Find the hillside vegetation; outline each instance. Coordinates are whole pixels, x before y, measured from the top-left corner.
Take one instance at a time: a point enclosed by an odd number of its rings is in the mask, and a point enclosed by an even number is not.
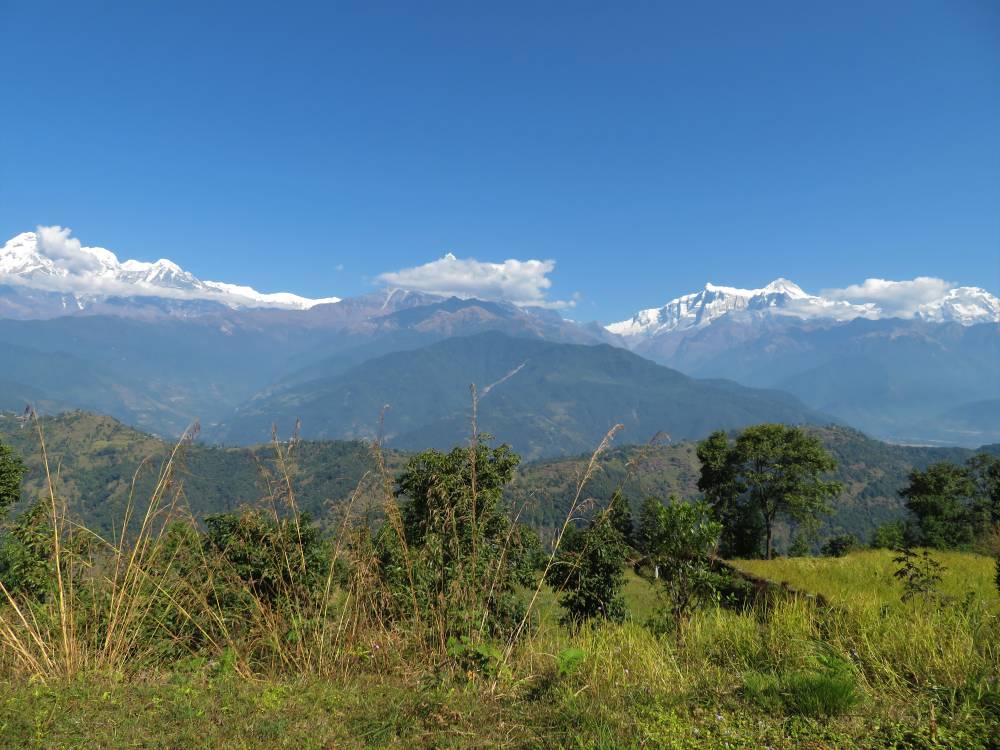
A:
[[[934,553],[948,569],[940,593],[907,599],[886,553],[860,553],[836,560],[791,559],[733,564],[770,580],[792,582],[802,593],[719,578],[721,596],[704,600],[681,631],[665,620],[672,579],[622,574],[621,612],[574,625],[558,615],[566,596],[545,584],[558,551],[548,556],[507,515],[499,493],[511,480],[518,458],[505,449],[459,447],[447,454],[430,451],[408,458],[400,470],[389,470],[374,452],[374,482],[362,486],[386,511],[374,535],[363,510],[325,514],[314,522],[297,511],[293,479],[280,469],[305,444],[275,446],[274,476],[260,509],[209,518],[201,529],[174,511],[184,481],[169,458],[162,463],[146,507],[134,509],[144,521],[135,541],[103,542],[68,521],[53,482],[38,514],[9,527],[20,547],[4,549],[0,606],[0,677],[8,686],[0,706],[0,745],[13,747],[286,748],[370,747],[647,748],[995,748],[1000,716],[1000,607],[991,560],[973,555]],[[130,447],[115,424],[78,414],[63,418],[54,448],[82,438],[94,444],[90,462],[107,450],[161,450],[154,438]],[[570,514],[587,493],[601,510],[587,529],[610,517],[611,504],[583,473]],[[636,549],[645,549],[646,503],[636,531]],[[566,547],[586,555],[586,532]],[[590,469],[621,457],[596,452]],[[268,508],[280,507],[287,515],[270,518]],[[21,440],[35,424],[15,428]],[[803,595],[823,592],[829,602]]]
[[[128,427],[113,419],[80,411],[43,419],[48,450],[60,473],[60,489],[77,518],[106,534],[115,527],[136,478],[136,497],[148,496],[160,467],[174,447],[170,443]],[[878,524],[901,517],[904,509],[899,495],[909,471],[943,460],[961,463],[974,452],[956,448],[926,448],[889,445],[843,427],[811,428],[839,463],[835,475],[845,489],[834,505],[834,513],[823,521],[822,534],[851,533],[865,541]],[[267,477],[275,474],[273,447],[267,444],[253,448],[219,447],[196,443],[185,448],[176,467],[186,505],[197,518],[254,504],[267,496]],[[639,446],[621,446],[608,449],[587,485],[584,500],[607,498],[620,486],[636,512],[645,497],[696,497],[699,466],[693,442]],[[375,471],[370,447],[359,441],[302,441],[288,467],[295,481],[300,509],[318,518],[348,499],[366,472]],[[523,520],[539,528],[544,536],[563,521],[590,455],[523,463],[506,493],[508,500],[521,511]],[[37,435],[9,413],[0,415],[0,441],[13,446],[29,464],[24,494],[37,497],[44,489]],[[386,451],[389,467],[399,467],[403,453]],[[778,539],[787,543],[787,529],[782,529]],[[1000,456],[1000,446],[986,448]]]

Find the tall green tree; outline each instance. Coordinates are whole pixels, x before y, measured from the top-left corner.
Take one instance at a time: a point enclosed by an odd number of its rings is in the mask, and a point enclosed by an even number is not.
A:
[[[938,462],[923,470],[913,470],[909,476],[909,483],[900,493],[906,502],[906,506],[914,515],[917,521],[919,540],[920,545],[938,548],[955,548],[969,545],[975,539],[977,523],[977,486],[969,468],[948,462]]]
[[[994,456],[983,453],[970,458],[966,465],[972,480],[975,485],[975,512],[981,525],[994,526],[1000,524],[1000,456]]]
[[[830,511],[829,502],[841,492],[841,484],[824,478],[836,468],[836,463],[818,439],[799,428],[776,424],[761,424],[746,429],[732,442],[725,433],[716,432],[698,446],[702,467],[698,485],[724,527],[727,537],[726,554],[732,554],[736,547],[748,548],[747,531],[762,527],[765,557],[773,557],[773,533],[776,522],[782,519],[792,520],[805,527],[815,523],[819,515]]]
[[[740,482],[731,439],[724,431],[716,431],[697,446],[697,453],[701,466],[698,488],[712,508],[715,516],[722,524],[719,547],[719,553],[724,557],[751,558],[760,557],[765,537],[765,524],[761,509],[743,500],[744,487]]]

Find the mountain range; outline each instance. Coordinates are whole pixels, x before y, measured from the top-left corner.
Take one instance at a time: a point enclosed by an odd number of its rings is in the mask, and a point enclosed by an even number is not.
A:
[[[693,414],[699,410],[733,427],[713,405],[724,405],[734,415],[813,422],[839,421],[893,442],[974,446],[1000,440],[1000,301],[987,291],[973,287],[941,288],[906,309],[841,293],[810,294],[783,278],[756,290],[714,285],[609,325],[569,321],[553,310],[500,301],[453,297],[386,288],[359,297],[311,299],[288,293],[263,293],[235,283],[203,281],[169,261],[122,261],[110,250],[83,246],[64,229],[52,227],[15,236],[0,251],[0,408],[21,409],[26,401],[51,414],[78,407],[103,412],[155,434],[172,437],[199,418],[213,439],[244,443],[266,437],[271,420],[286,426],[300,416],[311,435],[331,437],[370,436],[383,402],[393,404],[385,423],[393,439],[413,448],[422,440],[441,443],[465,432],[469,382],[483,388],[523,361],[524,370],[484,399],[482,417],[493,431],[514,430],[530,456],[583,450],[615,421],[631,424],[623,440],[641,442],[657,430],[697,437]]]
[[[297,419],[301,419],[301,435],[311,438],[376,438],[381,428],[390,446],[411,450],[426,447],[446,448],[467,441],[472,430],[470,383],[478,384],[478,428],[507,442],[527,458],[579,453],[595,447],[615,424],[623,424],[626,442],[643,444],[658,435],[669,441],[703,437],[713,430],[737,428],[764,421],[823,424],[831,418],[807,408],[788,394],[743,387],[728,381],[697,380],[616,347],[578,345],[509,336],[492,331],[468,337],[454,337],[416,350],[396,352],[377,357],[343,371],[291,385],[239,408],[231,421],[217,428],[221,442],[242,444],[266,441],[274,422],[283,434],[290,433]],[[378,416],[387,404],[383,425]]]
[[[608,325],[607,330],[626,339],[632,347],[641,348],[660,337],[679,332],[706,327],[722,318],[751,322],[763,317],[818,321],[830,324],[859,318],[878,319],[898,316],[897,312],[889,313],[875,302],[853,303],[847,300],[809,294],[787,279],[779,278],[760,289],[745,289],[707,284],[702,290],[673,299],[660,307],[641,310],[630,319]],[[945,290],[939,297],[920,303],[907,317],[933,322],[953,322],[965,325],[1000,322],[1000,299],[983,289],[975,287],[956,287]]]
[[[961,287],[945,290],[940,297],[920,303],[906,317],[889,316],[874,303],[859,304],[807,294],[793,283],[781,278],[761,289],[746,290],[708,285],[703,291],[674,299],[662,307],[641,311],[628,320],[606,326],[636,353],[696,377],[728,377],[750,386],[780,389],[798,396],[804,403],[877,436],[900,442],[973,445],[1000,440],[1000,422],[983,420],[971,405],[1000,398],[1000,299],[979,288]]]
[[[233,308],[309,309],[319,304],[337,303],[339,298],[309,299],[286,292],[264,294],[248,286],[201,280],[166,258],[148,262],[133,260],[120,261],[115,253],[105,248],[83,246],[62,227],[39,227],[37,232],[24,232],[8,240],[0,250],[0,283],[5,287],[0,295],[0,310],[5,317],[42,318],[85,312],[92,313],[115,311],[152,313],[156,311],[195,314],[209,310],[215,305]],[[122,304],[122,298],[131,300],[131,306]]]

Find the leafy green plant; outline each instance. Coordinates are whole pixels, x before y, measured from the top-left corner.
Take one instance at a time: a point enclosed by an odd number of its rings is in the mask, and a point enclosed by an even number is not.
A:
[[[902,582],[903,588],[902,599],[903,603],[918,597],[926,601],[941,599],[942,595],[939,588],[942,581],[942,575],[946,570],[943,564],[934,559],[929,550],[924,549],[919,552],[907,548],[900,551],[898,555],[893,558],[895,563],[901,566],[894,572],[894,577]]]
[[[447,643],[447,654],[459,668],[468,676],[478,676],[490,679],[496,678],[501,672],[503,665],[503,653],[496,645],[487,641],[475,640],[465,635],[456,637],[451,635]]]
[[[560,651],[557,655],[557,673],[559,677],[566,678],[575,673],[586,660],[588,655],[586,651],[579,647],[570,647]]]
[[[621,593],[625,581],[624,570],[628,549],[622,534],[616,526],[609,512],[601,512],[593,519],[583,532],[567,533],[553,563],[546,572],[546,581],[557,591],[562,592],[559,601],[565,612],[562,622],[576,626],[588,621],[599,620],[622,621],[627,613]]]
[[[648,499],[642,506],[638,533],[639,547],[643,555],[640,565],[666,593],[668,605],[651,623],[657,629],[672,629],[680,640],[692,613],[704,604],[717,598],[722,579],[712,568],[710,559],[718,544],[722,524],[712,518],[711,510],[705,502],[683,503],[672,497],[666,505],[655,499]]]

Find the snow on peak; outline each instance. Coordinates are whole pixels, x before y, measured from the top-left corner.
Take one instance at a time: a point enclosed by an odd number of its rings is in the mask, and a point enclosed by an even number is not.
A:
[[[120,261],[113,251],[98,247],[84,247],[65,227],[38,227],[37,232],[24,232],[7,241],[0,250],[0,284],[9,284],[42,291],[72,295],[81,310],[89,301],[111,297],[156,297],[173,299],[214,301],[233,308],[250,307],[271,307],[291,309],[308,309],[318,304],[338,302],[339,298],[310,299],[286,292],[262,293],[248,286],[201,280],[168,259],[160,259],[154,262],[131,260]]]
[[[841,321],[861,317],[873,319],[903,315],[899,311],[886,310],[879,302],[860,300],[851,301],[809,294],[788,279],[780,278],[759,289],[744,289],[707,283],[702,291],[681,296],[661,307],[642,310],[629,319],[605,326],[608,331],[633,340],[643,339],[662,333],[703,327],[724,316],[779,315],[805,319]],[[988,322],[1000,322],[1000,299],[978,287],[957,287],[947,290],[940,298],[923,304],[905,315],[932,322],[956,322],[966,325]]]
[[[943,322],[952,321],[967,325],[986,322],[1000,322],[1000,299],[979,287],[957,287],[948,291],[941,299],[920,305],[915,317],[932,322]]]
[[[708,283],[702,291],[677,297],[662,307],[642,310],[630,319],[606,326],[610,332],[627,337],[647,337],[658,333],[706,326],[721,317],[733,314],[762,313],[783,315],[801,318],[818,318],[847,319],[860,316],[871,317],[874,313],[872,306],[829,300],[807,294],[797,284],[780,277],[760,289],[745,289]]]

